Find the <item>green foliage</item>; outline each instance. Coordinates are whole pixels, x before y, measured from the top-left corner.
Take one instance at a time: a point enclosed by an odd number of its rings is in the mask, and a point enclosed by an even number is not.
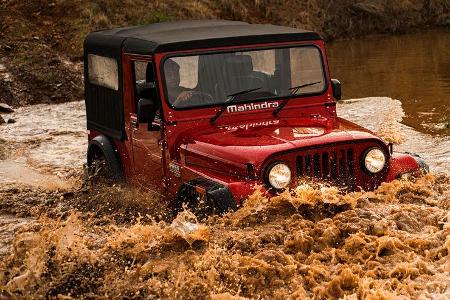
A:
[[[152,23],[165,22],[170,20],[171,19],[169,15],[165,14],[164,12],[160,12],[156,11],[157,12],[153,12],[147,15],[143,15],[140,19],[139,17],[139,22],[132,25],[148,24]]]
[[[168,21],[170,20],[170,16],[164,13],[160,12],[156,12],[153,16],[153,22],[159,22]]]
[[[17,55],[13,57],[14,63],[17,65],[29,65],[33,60],[33,58],[27,53],[18,53]]]

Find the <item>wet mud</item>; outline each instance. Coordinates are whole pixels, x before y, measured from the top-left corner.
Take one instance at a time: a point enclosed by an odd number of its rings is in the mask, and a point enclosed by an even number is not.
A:
[[[17,123],[38,129],[34,132],[23,128],[23,135],[13,136],[13,131],[20,128],[4,127],[0,128],[7,153],[0,163],[0,178],[3,183],[0,189],[0,237],[0,292],[4,298],[89,298],[264,299],[412,299],[450,299],[450,189],[448,139],[421,134],[402,124],[401,102],[387,98],[372,98],[344,102],[338,106],[339,115],[368,127],[387,139],[397,143],[396,150],[417,152],[430,162],[433,174],[411,181],[396,181],[384,184],[375,191],[340,194],[336,188],[306,183],[269,200],[256,191],[237,212],[200,220],[187,210],[174,218],[168,207],[155,196],[121,186],[94,187],[81,179],[86,144],[81,102],[24,109],[15,116]],[[20,164],[28,176],[34,176],[28,169],[46,178],[30,183],[26,176],[14,175],[6,168],[7,164]],[[386,111],[377,118],[367,118],[374,109]],[[32,126],[34,117],[39,126]]]
[[[91,213],[75,208],[80,195],[72,195],[70,202],[58,197],[53,205],[55,214],[51,217],[44,215],[19,229],[14,239],[11,252],[2,259],[0,281],[5,296],[26,296],[52,297],[64,295],[76,298],[112,297],[141,298],[228,299],[234,297],[276,299],[298,298],[337,299],[341,297],[383,299],[449,296],[450,290],[450,177],[443,175],[437,176],[429,175],[414,182],[396,182],[384,184],[376,191],[342,195],[332,188],[316,188],[306,185],[268,200],[256,192],[239,211],[221,217],[215,216],[200,222],[189,212],[182,212],[171,222],[154,209],[141,216],[137,208],[134,218],[120,218],[121,205],[96,215],[103,205],[101,201],[91,202]],[[124,189],[115,193],[125,200],[132,191]],[[71,207],[63,213],[57,209],[66,207]]]

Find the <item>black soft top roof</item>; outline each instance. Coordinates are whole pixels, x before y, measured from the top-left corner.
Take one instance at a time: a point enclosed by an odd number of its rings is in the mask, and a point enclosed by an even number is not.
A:
[[[261,24],[251,24],[243,22],[218,20],[206,20],[204,21],[187,21],[158,23],[140,26],[114,29],[94,32],[88,35],[85,42],[85,49],[88,52],[106,52],[111,51],[111,56],[115,56],[118,50],[122,49],[126,52],[140,54],[149,54],[161,52],[228,46],[233,45],[243,45],[261,43],[284,42],[297,41],[316,40],[321,39],[317,33],[309,31],[280,26]]]

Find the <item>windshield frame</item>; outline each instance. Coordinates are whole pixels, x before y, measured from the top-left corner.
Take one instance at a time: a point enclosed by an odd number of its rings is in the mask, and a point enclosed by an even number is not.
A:
[[[255,46],[253,45],[220,50],[203,49],[189,52],[182,52],[178,53],[176,52],[164,55],[160,62],[159,67],[164,96],[166,104],[172,109],[176,111],[182,111],[199,109],[219,107],[219,108],[223,106],[224,102],[215,104],[211,104],[199,106],[183,107],[176,107],[172,105],[169,100],[168,91],[165,78],[164,67],[166,60],[175,57],[186,57],[207,54],[218,54],[239,52],[252,51],[278,49],[283,49],[307,47],[313,47],[317,49],[319,53],[322,72],[323,73],[324,89],[318,92],[299,94],[277,96],[256,98],[236,102],[241,104],[261,102],[270,100],[271,101],[276,101],[284,99],[304,98],[323,95],[329,89],[329,83],[328,74],[324,59],[324,54],[321,47],[314,43],[290,44],[263,46]]]

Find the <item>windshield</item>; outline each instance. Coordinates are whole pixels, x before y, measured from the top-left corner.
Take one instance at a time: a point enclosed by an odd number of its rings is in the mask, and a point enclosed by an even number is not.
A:
[[[188,56],[171,57],[165,60],[163,68],[164,72],[167,98],[172,106],[176,108],[185,108],[224,104],[231,95],[244,91],[254,89],[254,91],[240,95],[233,100],[244,101],[250,101],[255,99],[283,97],[292,95],[311,94],[323,92],[326,84],[321,55],[319,49],[314,46],[302,46],[298,47],[270,49],[208,54]]]

